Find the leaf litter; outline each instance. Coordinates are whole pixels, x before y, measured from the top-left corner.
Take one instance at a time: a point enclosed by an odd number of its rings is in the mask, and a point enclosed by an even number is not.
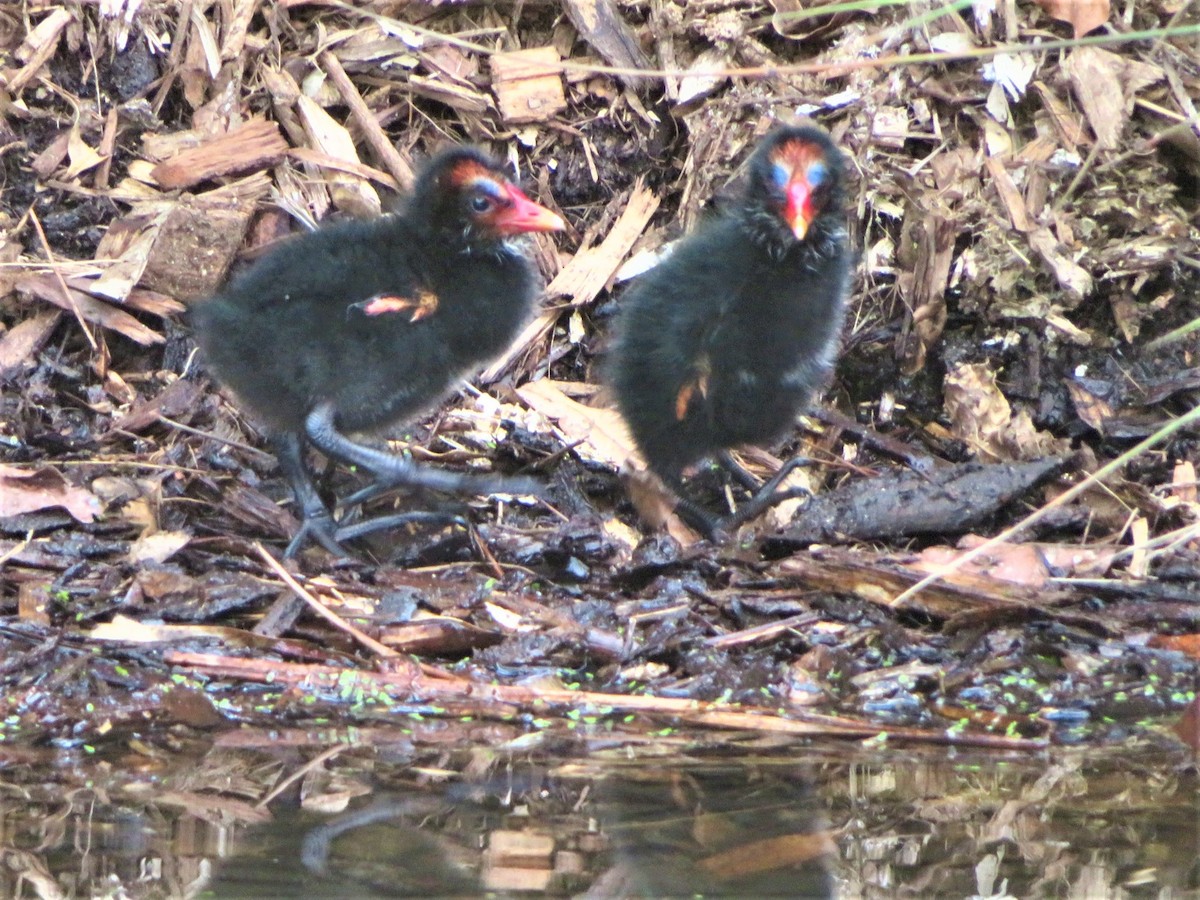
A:
[[[1121,739],[1172,740],[1153,723],[1194,703],[1200,609],[1187,600],[1200,577],[1193,426],[1128,461],[1121,473],[897,605],[894,599],[1196,404],[1195,338],[1150,344],[1198,315],[1196,66],[1191,22],[1166,1],[1114,14],[1106,3],[838,10],[736,0],[713,4],[540,4],[345,5],[297,3],[29,5],[0,12],[0,156],[7,185],[0,206],[0,435],[4,504],[0,527],[6,654],[26,653],[51,630],[65,638],[38,661],[51,668],[93,650],[129,671],[130,698],[173,671],[199,680],[226,719],[261,724],[306,711],[283,695],[264,713],[257,684],[312,688],[324,713],[352,723],[365,712],[338,687],[351,678],[378,705],[434,701],[487,718],[537,708],[553,722],[583,708],[632,733],[664,718],[692,728],[1013,747]],[[289,573],[274,560],[296,525],[285,484],[255,429],[204,375],[183,312],[276,241],[327,218],[379,215],[411,181],[413,162],[448,140],[485,143],[512,162],[533,196],[568,218],[570,235],[531,248],[548,288],[544,308],[507,355],[429,416],[390,436],[392,449],[438,465],[532,471],[552,485],[548,504],[521,498],[466,504],[463,526],[372,536],[349,561],[311,550]],[[838,371],[820,403],[842,413],[841,425],[809,421],[781,448],[748,448],[741,461],[764,478],[796,451],[815,460],[807,475],[816,498],[789,521],[752,523],[719,548],[696,540],[649,483],[601,384],[604,353],[627,268],[655,258],[721,199],[749,150],[777,119],[817,118],[854,160],[852,236],[862,254]],[[29,692],[29,672],[8,671],[5,705],[25,738],[95,741],[134,715]],[[120,683],[104,665],[79,672],[85,694]],[[717,499],[734,489],[707,468],[692,477]],[[364,515],[434,500],[404,496],[374,500]],[[327,485],[357,485],[356,474],[330,467]],[[1064,45],[1071,34],[1101,36],[1105,45]],[[935,466],[905,474],[896,457]]]

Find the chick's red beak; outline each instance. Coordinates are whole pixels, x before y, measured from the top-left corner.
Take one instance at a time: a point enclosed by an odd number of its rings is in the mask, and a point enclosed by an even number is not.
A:
[[[491,223],[497,232],[503,235],[508,235],[529,232],[546,232],[566,229],[565,223],[559,215],[531,200],[518,188],[510,184],[506,186],[510,203],[495,214]]]
[[[804,240],[808,229],[815,215],[815,208],[813,202],[812,189],[803,173],[797,173],[788,184],[786,190],[785,221],[792,230],[797,240]]]

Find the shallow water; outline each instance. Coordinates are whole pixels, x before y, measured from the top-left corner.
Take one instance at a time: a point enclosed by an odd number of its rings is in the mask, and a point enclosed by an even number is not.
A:
[[[786,744],[749,737],[713,744],[710,738],[590,739],[585,751],[547,740],[462,749],[418,747],[401,731],[378,730],[337,739],[309,732],[231,733],[209,747],[149,747],[129,740],[126,753],[104,757],[34,751],[5,756],[3,815],[6,836],[0,891],[4,897],[376,897],[544,894],[559,896],[1192,897],[1200,896],[1200,792],[1194,758],[1141,747],[1045,752],[1036,757],[841,745]]]

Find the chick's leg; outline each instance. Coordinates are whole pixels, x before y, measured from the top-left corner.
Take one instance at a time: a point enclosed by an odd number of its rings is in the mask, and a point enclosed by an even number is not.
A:
[[[304,442],[300,434],[289,432],[272,437],[273,448],[283,473],[291,485],[297,506],[302,514],[302,524],[285,551],[285,558],[290,558],[296,554],[310,536],[315,539],[327,550],[339,556],[347,556],[346,552],[338,543],[335,523],[332,515],[321,499],[303,458]]]
[[[542,487],[531,479],[459,473],[419,466],[410,459],[382,451],[354,441],[337,429],[332,403],[317,404],[309,414],[305,423],[307,436],[316,447],[329,456],[350,465],[361,467],[375,477],[375,484],[354,496],[359,499],[370,489],[370,497],[396,485],[426,488],[447,493],[487,495],[492,493],[541,494]]]

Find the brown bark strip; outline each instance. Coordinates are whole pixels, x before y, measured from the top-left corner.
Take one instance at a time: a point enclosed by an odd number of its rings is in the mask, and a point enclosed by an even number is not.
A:
[[[583,39],[590,45],[612,66],[619,68],[646,69],[651,67],[651,62],[640,49],[637,37],[623,19],[613,0],[564,0],[563,4],[569,17]],[[639,89],[650,84],[647,78],[623,76],[621,80]]]
[[[152,173],[161,188],[167,190],[190,187],[217,176],[246,172],[265,168],[281,160],[290,148],[276,124],[262,119],[254,119],[227,133],[209,140],[197,147],[184,150],[156,166]]]

